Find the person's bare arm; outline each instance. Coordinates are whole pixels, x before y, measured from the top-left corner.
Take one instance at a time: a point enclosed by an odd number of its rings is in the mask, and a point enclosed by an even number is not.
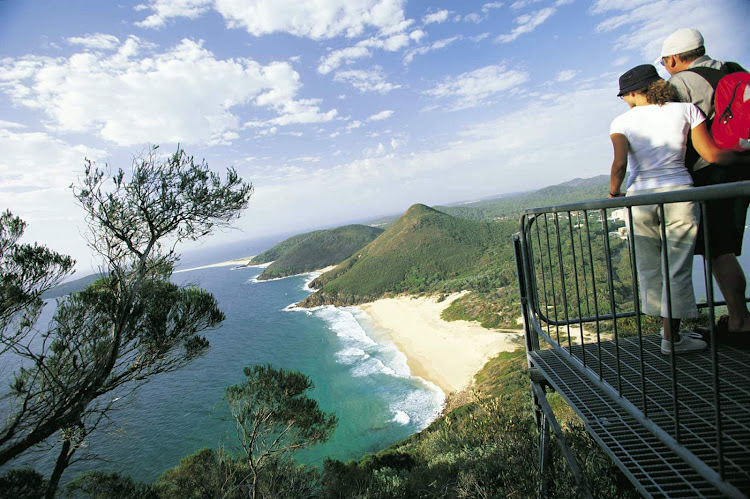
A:
[[[625,135],[617,133],[609,135],[613,143],[614,153],[614,158],[611,168],[609,198],[619,197],[625,195],[621,193],[621,187],[624,180],[627,168],[629,144]]]

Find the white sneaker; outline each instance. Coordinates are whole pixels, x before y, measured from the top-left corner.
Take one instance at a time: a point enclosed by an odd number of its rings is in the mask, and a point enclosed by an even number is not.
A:
[[[680,354],[698,351],[707,348],[707,343],[693,336],[697,333],[688,330],[678,332],[679,339],[674,341],[675,354]],[[668,356],[672,351],[671,341],[663,338],[661,342],[661,353]]]

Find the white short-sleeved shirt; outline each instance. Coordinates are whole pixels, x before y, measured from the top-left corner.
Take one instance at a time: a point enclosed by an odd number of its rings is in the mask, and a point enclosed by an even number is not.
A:
[[[688,132],[704,121],[705,117],[694,104],[669,102],[663,105],[652,105],[636,106],[613,120],[610,129],[610,134],[623,134],[629,141],[628,162],[629,174],[627,190],[632,191],[682,185],[692,185],[692,180],[685,166],[685,156]]]

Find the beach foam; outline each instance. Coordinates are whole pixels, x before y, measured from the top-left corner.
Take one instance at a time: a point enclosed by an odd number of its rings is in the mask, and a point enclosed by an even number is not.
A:
[[[441,389],[434,384],[412,375],[409,369],[406,356],[384,335],[378,335],[371,323],[367,321],[368,315],[355,307],[344,307],[322,306],[315,309],[312,314],[324,320],[332,331],[343,344],[343,348],[336,353],[336,362],[349,366],[353,377],[383,376],[405,380],[397,384],[385,382],[383,386],[388,386],[388,391],[383,393],[393,417],[389,422],[405,425],[409,424],[420,430],[430,424],[441,412],[446,397]]]
[[[393,418],[390,422],[395,422],[404,425],[409,424],[411,420],[408,414],[402,411],[396,411]]]
[[[377,328],[366,312],[356,307],[338,307],[327,305],[310,308],[302,308],[293,303],[284,308],[286,312],[303,312],[321,319],[334,334],[340,343],[340,348],[335,354],[335,361],[348,368],[352,377],[358,378],[371,377],[378,380],[378,390],[393,418],[383,422],[408,425],[416,431],[423,429],[439,416],[445,402],[445,394],[438,386],[421,378],[412,375],[407,362],[407,357],[389,338],[387,334]],[[314,292],[308,284],[322,272],[308,273],[302,289],[310,293]]]

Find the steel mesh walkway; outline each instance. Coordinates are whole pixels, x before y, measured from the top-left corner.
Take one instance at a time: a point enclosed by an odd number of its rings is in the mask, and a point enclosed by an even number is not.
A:
[[[630,417],[610,395],[596,388],[587,376],[574,365],[583,355],[582,346],[572,346],[572,356],[553,350],[541,350],[529,353],[535,365],[550,383],[581,417],[593,435],[632,481],[639,484],[642,492],[653,497],[723,497],[722,493],[698,474],[683,458],[672,451],[634,418]],[[750,492],[750,352],[720,346],[718,352],[721,364],[723,436],[726,480],[746,494]],[[677,357],[678,367],[681,444],[709,465],[716,466],[714,409],[709,353],[704,352]],[[650,418],[663,429],[674,426],[672,408],[670,358],[659,353],[660,339],[658,335],[643,336],[643,347],[648,359],[645,376],[648,412]],[[631,338],[619,340],[620,366],[624,398],[637,406],[641,401],[641,381],[637,340]],[[601,342],[602,378],[613,386],[617,386],[617,359],[615,342]],[[586,357],[590,367],[596,371],[599,366],[599,345],[586,345]]]
[[[750,352],[716,344],[715,320],[724,302],[715,300],[709,240],[712,228],[706,203],[716,199],[750,198],[750,181],[692,189],[524,210],[514,240],[523,323],[540,440],[540,496],[544,496],[547,484],[551,429],[579,488],[592,497],[546,399],[544,385],[553,386],[582,418],[588,430],[645,497],[750,497]],[[656,206],[663,220],[666,204],[693,201],[701,207],[707,253],[702,260],[705,295],[696,305],[706,311],[700,322],[709,325],[708,342],[712,348],[684,355],[661,355],[661,336],[654,331],[658,319],[646,320],[641,312],[640,263],[639,235],[633,228],[632,208],[639,206]],[[664,275],[663,305],[664,326],[672,324],[672,285],[668,273]],[[669,268],[672,249],[663,223],[661,229],[661,268]]]

